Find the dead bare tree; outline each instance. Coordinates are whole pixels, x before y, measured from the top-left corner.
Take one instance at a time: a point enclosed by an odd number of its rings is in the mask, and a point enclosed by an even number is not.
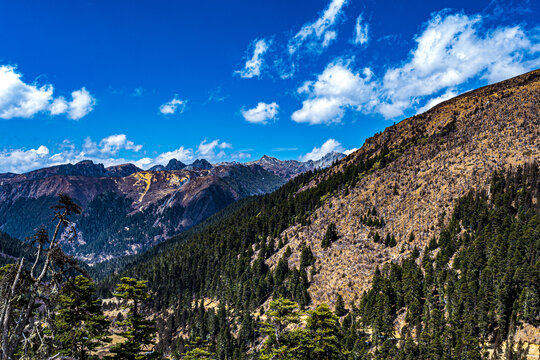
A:
[[[50,301],[67,275],[73,271],[84,272],[77,264],[76,260],[65,254],[60,246],[60,239],[74,240],[76,234],[75,229],[70,226],[69,215],[80,214],[81,209],[69,196],[61,194],[57,205],[53,206],[55,214],[53,220],[56,224],[51,238],[45,228],[40,228],[33,238],[33,243],[37,246],[35,258],[31,267],[25,266],[26,259],[22,257],[17,263],[5,268],[4,273],[0,273],[0,313],[1,337],[0,360],[12,360],[15,353],[21,345],[25,353],[30,338],[37,339],[43,344],[44,340],[35,317],[38,308],[45,308],[44,313],[49,312]]]

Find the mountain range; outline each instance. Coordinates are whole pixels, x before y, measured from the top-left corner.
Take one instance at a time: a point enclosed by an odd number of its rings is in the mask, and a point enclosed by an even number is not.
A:
[[[312,171],[329,165],[334,161],[343,158],[344,154],[332,153],[317,161],[302,162],[291,160],[283,161],[265,156],[258,160],[244,164],[236,163],[210,164],[206,159],[199,159],[188,165],[172,158],[166,166],[157,165],[145,171],[132,164],[125,164],[107,167],[87,160],[74,164],[64,164],[36,170],[21,174],[0,174],[0,230],[19,238],[29,237],[40,225],[46,225],[51,213],[51,207],[59,194],[66,194],[73,198],[84,210],[75,223],[78,233],[78,242],[64,244],[67,250],[80,259],[92,264],[109,258],[137,253],[189,228],[241,198],[269,193],[281,186],[290,178],[307,171]]]
[[[283,161],[276,158],[265,155],[256,161],[248,162],[247,165],[258,165],[280,177],[289,180],[300,174],[308,171],[312,171],[329,167],[334,163],[344,158],[345,154],[334,152],[330,152],[320,159],[315,161],[309,160],[305,162],[301,162],[296,160],[287,160]]]

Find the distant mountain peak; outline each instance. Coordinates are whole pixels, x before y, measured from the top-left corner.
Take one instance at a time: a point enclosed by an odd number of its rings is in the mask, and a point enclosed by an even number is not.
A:
[[[328,153],[320,159],[319,160],[313,161],[314,167],[318,169],[323,168],[329,167],[330,166],[336,161],[338,161],[346,157],[346,155],[338,152],[333,151],[329,153]]]
[[[205,159],[197,159],[190,165],[188,166],[191,168],[196,168],[200,169],[209,170],[213,168],[212,164]]]
[[[91,160],[83,160],[78,162],[74,165],[90,166],[91,166],[95,165],[93,161]]]
[[[181,170],[185,168],[186,166],[187,165],[178,160],[173,158],[168,163],[165,168],[165,170]]]
[[[143,170],[139,168],[133,164],[129,163],[124,163],[126,164],[121,164],[105,168],[107,177],[108,176],[115,177],[123,177],[128,176],[134,173],[142,171]]]
[[[253,162],[251,162],[259,165],[266,164],[279,164],[285,162],[275,157],[270,156],[266,155],[263,155],[260,159]]]
[[[286,180],[290,179],[304,172],[331,166],[334,161],[340,160],[345,157],[345,155],[337,152],[330,152],[318,160],[310,160],[303,162],[296,160],[280,160],[272,156],[264,155],[259,159],[251,162],[246,163],[246,165],[258,165]]]
[[[165,166],[161,165],[156,165],[148,169],[148,171],[164,171],[166,170]]]

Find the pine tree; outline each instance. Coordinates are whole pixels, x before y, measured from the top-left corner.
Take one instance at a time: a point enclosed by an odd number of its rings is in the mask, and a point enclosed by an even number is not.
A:
[[[315,258],[312,252],[311,247],[305,245],[305,242],[302,246],[300,265],[300,266],[305,268],[315,263]]]
[[[334,223],[330,223],[328,226],[325,234],[322,241],[321,246],[324,249],[329,247],[332,243],[338,239],[338,235],[336,226]]]
[[[282,298],[279,298],[269,303],[269,309],[266,314],[268,320],[262,323],[262,330],[266,333],[267,337],[263,345],[260,358],[261,360],[278,359],[308,359],[300,356],[298,352],[304,352],[308,347],[303,345],[306,339],[302,329],[292,330],[288,330],[289,326],[293,324],[299,324],[301,313],[298,308],[298,304],[290,300]]]
[[[182,354],[182,359],[189,360],[206,360],[215,359],[216,354],[209,351],[209,346],[208,342],[203,340],[199,337],[198,337],[188,345],[189,350]]]
[[[152,299],[150,294],[146,292],[146,281],[140,281],[132,278],[124,277],[118,285],[114,296],[127,303],[122,307],[129,310],[124,321],[117,323],[118,326],[126,328],[125,330],[118,334],[127,340],[112,347],[110,351],[113,355],[113,360],[140,360],[155,359],[159,358],[159,354],[152,350],[145,349],[154,344],[155,334],[156,330],[155,325],[155,321],[147,320],[141,311],[141,307]]]
[[[64,253],[61,247],[61,243],[69,242],[76,238],[76,232],[74,228],[69,226],[71,222],[70,217],[81,213],[81,209],[69,196],[61,194],[57,205],[53,205],[55,228],[51,238],[45,228],[38,229],[32,241],[37,246],[34,259],[28,259],[23,255],[16,263],[0,268],[0,360],[12,360],[16,351],[23,352],[26,356],[37,357],[36,352],[45,352],[43,338],[44,327],[40,321],[54,310],[54,299],[56,290],[62,286],[66,275],[83,272],[74,259]]]
[[[348,311],[345,307],[345,303],[340,293],[337,298],[335,308],[335,312],[338,317],[341,317],[347,314],[348,312]]]
[[[327,304],[320,304],[316,309],[308,311],[309,316],[306,328],[312,343],[311,356],[310,358],[316,360],[331,360],[344,359],[345,355],[338,337],[338,318],[330,309]]]
[[[110,340],[106,337],[110,334],[108,333],[109,322],[103,314],[101,307],[101,299],[97,298],[94,283],[86,277],[80,275],[70,280],[63,286],[58,299],[58,306],[56,310],[56,315],[54,319],[55,345],[60,354],[73,357],[82,360],[97,358],[89,353]]]

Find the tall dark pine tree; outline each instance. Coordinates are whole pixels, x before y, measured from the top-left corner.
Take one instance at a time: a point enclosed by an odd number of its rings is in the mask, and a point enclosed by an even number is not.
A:
[[[323,249],[329,247],[332,243],[338,239],[338,235],[336,226],[334,223],[330,223],[327,228],[326,232],[323,238],[321,245]]]
[[[327,304],[322,304],[313,310],[308,311],[309,316],[307,320],[307,324],[306,328],[309,334],[309,338],[311,339],[311,359],[332,360],[345,359],[345,355],[339,337],[339,325],[338,318],[330,309]]]
[[[101,299],[95,297],[96,292],[94,283],[86,277],[80,275],[70,280],[63,286],[58,299],[58,305],[54,321],[55,345],[60,354],[72,357],[81,360],[93,359],[98,357],[89,355],[91,352],[108,341],[109,327],[109,322],[103,314],[101,307]]]
[[[132,278],[124,277],[118,285],[114,295],[120,300],[127,303],[122,307],[129,310],[125,319],[117,324],[117,325],[126,329],[118,334],[127,340],[112,347],[110,351],[113,355],[112,359],[117,360],[147,360],[160,358],[158,354],[151,348],[154,343],[156,329],[154,321],[147,320],[142,312],[141,307],[152,299],[150,294],[147,293],[146,281],[140,281]]]
[[[345,315],[349,312],[348,311],[345,307],[345,304],[342,296],[339,294],[336,301],[335,310],[336,315],[340,317]]]

